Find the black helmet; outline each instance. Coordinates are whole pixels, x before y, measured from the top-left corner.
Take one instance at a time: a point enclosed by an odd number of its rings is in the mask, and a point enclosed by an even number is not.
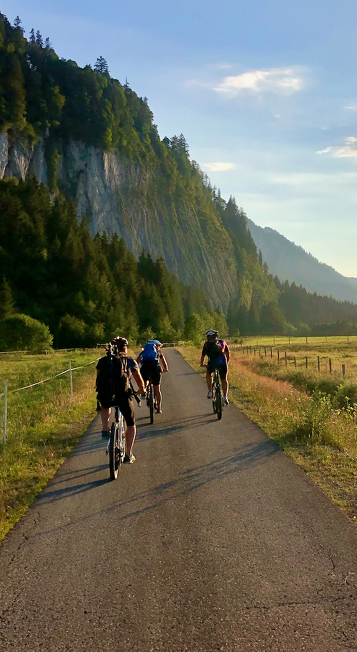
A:
[[[111,343],[119,349],[117,350],[122,350],[123,348],[128,346],[128,341],[126,338],[119,336],[118,336],[114,338]]]
[[[206,331],[206,336],[210,337],[211,336],[216,336],[214,337],[218,336],[218,331],[213,329],[210,329]]]

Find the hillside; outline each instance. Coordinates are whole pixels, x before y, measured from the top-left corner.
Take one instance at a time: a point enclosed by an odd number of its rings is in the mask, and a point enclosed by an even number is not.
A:
[[[296,245],[274,230],[268,227],[263,228],[256,225],[249,218],[248,226],[256,246],[262,253],[263,260],[268,266],[270,272],[282,282],[286,280],[297,285],[301,285],[310,292],[325,296],[330,296],[340,301],[350,301],[357,304],[357,279],[344,277],[331,267],[320,262],[300,246]]]
[[[105,334],[116,328],[119,318],[107,316],[106,306],[123,293],[130,299],[130,282],[114,272],[114,260],[108,268],[104,261],[113,248],[125,261],[123,242],[133,257],[133,270],[144,252],[175,275],[174,288],[178,281],[186,286],[177,291],[181,298],[185,324],[171,314],[172,302],[166,301],[166,316],[176,332],[203,334],[205,329],[199,318],[206,309],[224,311],[231,333],[278,333],[315,327],[353,333],[357,327],[357,306],[325,297],[322,302],[306,291],[297,293],[294,284],[280,286],[258,255],[244,210],[238,208],[234,198],[223,199],[196,162],[190,159],[188,145],[183,135],[160,139],[147,99],[139,97],[129,86],[111,77],[101,58],[92,66],[79,67],[74,61],[61,59],[39,32],[31,31],[30,40],[25,39],[20,19],[16,19],[13,25],[0,13],[0,180],[0,203],[3,219],[0,265],[3,293],[11,307],[51,326],[51,332],[62,338],[63,327],[85,340],[89,319],[93,338],[100,325]],[[26,265],[19,266],[16,238],[9,237],[9,231],[18,232],[33,267],[31,274],[38,275],[38,288],[26,282]],[[155,296],[154,306],[167,299],[167,283],[162,284],[156,279],[159,289],[143,290],[142,297]],[[137,332],[153,326],[138,309]],[[132,285],[132,301],[136,292],[135,285],[147,283],[146,273]],[[54,279],[53,272],[60,260],[64,272]],[[71,264],[78,275],[76,288],[71,283]],[[54,283],[55,293],[46,291],[47,282]],[[78,232],[72,220],[73,216],[80,228]]]

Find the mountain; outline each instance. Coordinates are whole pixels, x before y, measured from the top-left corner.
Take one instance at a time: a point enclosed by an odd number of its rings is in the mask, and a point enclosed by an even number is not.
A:
[[[263,228],[248,219],[248,226],[256,246],[262,253],[263,261],[268,265],[269,271],[283,282],[286,280],[297,285],[301,285],[310,292],[325,296],[330,296],[340,301],[349,301],[357,304],[357,279],[345,277],[329,266],[320,262],[300,246],[296,245],[274,230],[268,227]]]

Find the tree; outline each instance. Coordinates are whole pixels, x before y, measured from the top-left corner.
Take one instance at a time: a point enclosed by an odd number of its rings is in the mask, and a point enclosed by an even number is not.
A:
[[[16,30],[20,30],[23,35],[24,31],[24,30],[22,26],[21,20],[18,15],[15,19],[14,22],[14,27]]]
[[[50,348],[52,346],[53,338],[48,327],[43,323],[24,314],[17,314],[11,316],[4,320],[0,321],[0,350],[27,350],[36,351]]]
[[[16,312],[15,303],[13,299],[11,288],[7,281],[5,277],[4,277],[2,286],[0,292],[0,319],[5,319]]]
[[[94,69],[95,71],[100,73],[101,74],[109,74],[108,64],[104,57],[100,56],[101,57],[98,57],[94,65]]]
[[[44,47],[43,38],[39,30],[37,30],[36,35],[36,43],[42,48]]]
[[[36,42],[36,38],[34,28],[32,28],[30,32],[30,41],[31,43],[35,43]]]

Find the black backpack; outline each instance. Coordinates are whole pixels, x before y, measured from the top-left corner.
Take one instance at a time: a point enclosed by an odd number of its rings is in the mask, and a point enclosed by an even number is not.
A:
[[[96,380],[96,388],[98,395],[111,401],[115,401],[115,398],[129,392],[130,388],[127,361],[127,356],[117,356],[110,353],[100,360],[99,373]]]
[[[206,341],[204,347],[205,353],[209,358],[213,358],[217,357],[222,354],[222,347],[215,341]]]

